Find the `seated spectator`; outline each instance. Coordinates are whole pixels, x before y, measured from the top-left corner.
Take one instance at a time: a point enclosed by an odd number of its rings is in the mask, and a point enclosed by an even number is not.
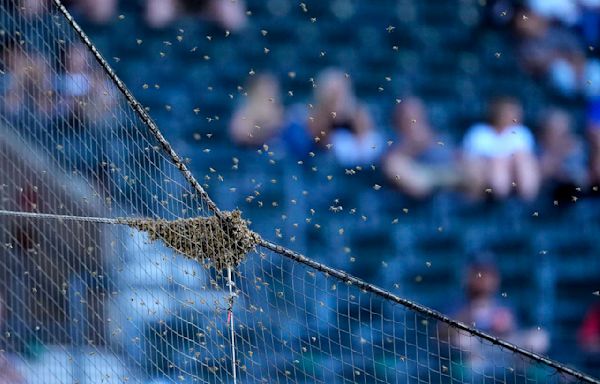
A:
[[[497,297],[500,285],[500,275],[495,265],[490,261],[477,261],[467,267],[465,278],[465,304],[456,312],[456,319],[465,323],[476,326],[480,330],[505,339],[509,337],[516,329],[516,321],[515,316],[512,310],[504,305],[500,304]]]
[[[500,275],[496,267],[490,260],[479,260],[474,262],[467,267],[465,278],[465,302],[452,317],[459,321],[485,332],[530,350],[540,353],[544,352],[549,347],[549,336],[544,330],[519,330],[515,314],[511,308],[501,303],[498,297],[500,282]],[[495,365],[493,354],[499,352],[483,343],[478,343],[473,336],[462,332],[455,331],[450,333],[452,342],[462,350],[470,352],[470,363],[484,368]]]
[[[590,181],[593,187],[598,188],[600,185],[600,127],[596,127],[589,130],[588,134],[589,138],[590,146],[589,173]]]
[[[73,0],[68,2],[72,6],[84,16],[87,20],[97,24],[105,24],[114,19],[117,12],[118,0]]]
[[[586,355],[586,364],[590,370],[595,370],[596,372],[600,372],[600,304],[597,304],[591,308],[586,315],[580,328],[578,334],[579,345]]]
[[[513,186],[520,197],[527,200],[531,200],[535,198],[538,192],[540,181],[539,169],[534,153],[534,138],[529,129],[521,124],[523,114],[521,105],[517,100],[503,96],[492,101],[489,107],[489,122],[475,124],[466,134],[463,145],[464,157],[464,165],[468,186],[472,195],[480,196],[486,191],[490,193],[497,198],[507,198],[513,190]]]
[[[540,125],[539,156],[541,176],[543,181],[551,191],[554,200],[561,201],[569,201],[574,194],[576,189],[585,185],[587,180],[585,161],[585,155],[583,144],[573,132],[571,118],[567,112],[556,107],[543,112]]]
[[[455,186],[459,180],[454,164],[453,152],[448,147],[446,141],[440,141],[430,125],[423,102],[419,98],[411,97],[404,100],[396,107],[393,118],[393,124],[399,140],[384,158],[383,167],[386,177],[402,191],[414,198],[424,198],[431,195],[436,188],[441,188]]]
[[[600,188],[600,100],[596,100],[589,103],[587,114],[587,134],[589,154],[589,169],[588,173],[589,181],[593,188]]]
[[[533,11],[527,9],[519,12],[515,19],[516,30],[520,40],[518,52],[521,62],[525,69],[534,75],[541,77],[549,77],[552,85],[563,95],[570,97],[582,94],[593,96],[598,94],[598,87],[594,82],[588,83],[590,79],[595,80],[599,77],[600,67],[596,61],[587,60],[582,45],[576,35],[563,26],[552,24],[551,20]]]
[[[552,21],[556,20],[567,26],[573,26],[578,22],[581,15],[579,5],[577,1],[569,0],[527,0],[527,5],[532,12],[545,18]]]
[[[224,29],[233,32],[241,30],[247,23],[245,2],[242,0],[231,1],[213,0],[183,0],[183,5],[186,12],[192,14],[196,14],[209,20],[215,23]]]
[[[25,110],[37,112],[40,117],[48,117],[52,114],[53,96],[51,73],[48,63],[44,58],[34,53],[26,52],[22,47],[15,43],[11,47],[7,48],[3,62],[6,73],[4,77],[5,85],[4,90],[5,94],[3,98],[3,107],[7,114],[17,116]]]
[[[381,137],[375,130],[371,116],[366,107],[356,99],[349,76],[337,69],[330,69],[321,73],[317,80],[315,87],[315,105],[309,113],[309,130],[315,139],[322,145],[332,145],[331,149],[339,163],[344,166],[366,165],[376,160],[381,152]]]
[[[269,73],[252,77],[245,93],[245,98],[233,114],[229,127],[229,135],[234,142],[241,146],[257,147],[266,144],[299,159],[305,159],[311,151],[315,151],[315,143],[308,130],[308,118],[306,106],[298,104],[292,106],[285,112],[281,100],[281,92],[278,80]]]
[[[144,18],[149,27],[158,29],[167,27],[169,25],[174,22],[179,15],[180,9],[180,5],[178,0],[146,0],[146,4]]]
[[[31,17],[41,15],[47,12],[47,0],[22,0],[20,5],[24,15]]]
[[[108,79],[106,79],[103,73],[92,70],[93,59],[88,49],[81,44],[74,44],[68,49],[64,66],[65,66],[66,72],[60,76],[57,82],[57,89],[62,97],[62,104],[67,109],[66,113],[76,117],[73,121],[78,124],[82,124],[88,121],[93,122],[106,116],[112,109],[116,102],[116,94],[114,88]]]
[[[277,79],[271,75],[265,74],[252,77],[251,82],[247,89],[246,98],[233,114],[232,120],[229,126],[229,134],[233,141],[239,145],[252,146],[262,145],[278,134],[283,125],[283,113],[284,109],[281,103],[281,92]]]
[[[145,20],[151,28],[162,28],[166,27],[176,20],[182,14],[190,14],[205,18],[215,23],[224,29],[230,31],[239,31],[245,26],[247,21],[245,11],[246,8],[243,0],[232,1],[212,0],[146,0]]]

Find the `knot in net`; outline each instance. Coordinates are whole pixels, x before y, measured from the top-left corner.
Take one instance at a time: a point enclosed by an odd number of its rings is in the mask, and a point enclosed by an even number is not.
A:
[[[239,210],[233,211],[221,211],[221,217],[214,216],[179,219],[171,221],[160,219],[121,219],[123,223],[142,231],[147,232],[151,241],[161,240],[169,247],[189,258],[204,263],[212,264],[218,271],[222,271],[228,267],[234,268],[241,263],[248,252],[253,251],[260,240],[260,236],[249,229]]]

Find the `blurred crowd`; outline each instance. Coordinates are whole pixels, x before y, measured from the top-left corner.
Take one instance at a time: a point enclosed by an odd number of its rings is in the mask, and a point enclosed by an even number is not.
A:
[[[361,101],[353,90],[351,76],[338,69],[326,69],[314,81],[314,96],[307,105],[293,105],[286,111],[277,79],[270,74],[255,75],[250,81],[245,94],[246,98],[234,113],[229,128],[230,136],[235,143],[245,146],[257,146],[276,142],[290,154],[301,158],[320,151],[331,151],[340,166],[348,168],[380,164],[389,182],[401,192],[418,200],[426,199],[439,190],[459,190],[474,199],[488,199],[501,200],[514,195],[528,202],[536,199],[542,191],[549,193],[557,204],[585,192],[594,193],[600,180],[600,129],[590,120],[586,134],[582,135],[568,111],[551,105],[534,119],[537,123],[534,130],[527,127],[520,99],[500,94],[489,101],[487,118],[468,127],[462,141],[456,146],[448,136],[449,127],[435,127],[430,123],[426,102],[413,94],[398,100],[389,119],[393,134],[388,141],[383,130],[377,127],[366,103]]]
[[[246,25],[246,12],[244,0],[225,1],[217,0],[143,0],[143,19],[150,28],[160,29],[172,25],[176,20],[186,17],[192,17],[212,22],[229,31],[238,31]],[[80,13],[90,21],[97,24],[104,24],[115,20],[119,1],[115,0],[69,0],[64,2],[76,12]],[[46,0],[26,0],[32,3],[40,3]]]
[[[11,116],[17,119],[26,111],[36,111],[39,119],[51,119],[56,116],[62,116],[71,115],[70,119],[74,123],[73,127],[81,126],[85,122],[103,119],[115,104],[115,90],[110,81],[99,73],[91,70],[89,64],[93,59],[88,49],[81,44],[75,44],[67,46],[62,50],[61,55],[64,59],[60,66],[64,70],[58,73],[50,68],[50,61],[44,57],[21,48],[16,39],[5,38],[2,45],[2,63],[7,75],[2,78],[2,89],[5,96],[2,102],[2,111],[7,116]]]
[[[457,190],[474,199],[503,199],[514,195],[526,201],[533,201],[542,193],[552,196],[556,204],[586,194],[596,194],[600,180],[600,100],[594,97],[594,77],[582,68],[595,65],[593,45],[598,38],[589,18],[600,17],[600,6],[591,0],[577,2],[556,0],[519,2],[498,0],[490,9],[496,20],[515,27],[522,65],[535,76],[546,76],[562,90],[569,88],[571,93],[582,91],[588,105],[584,126],[580,126],[567,110],[550,105],[537,116],[524,116],[522,101],[508,95],[497,95],[489,99],[486,117],[469,127],[432,126],[429,119],[427,101],[411,94],[397,100],[386,121],[376,121],[368,105],[353,89],[352,76],[337,68],[326,69],[313,80],[313,97],[304,104],[284,105],[284,97],[277,78],[269,73],[252,76],[245,92],[245,100],[234,112],[229,128],[230,138],[241,146],[256,146],[278,141],[291,154],[300,158],[322,151],[331,151],[340,165],[346,167],[380,165],[390,183],[407,196],[422,200],[441,190]],[[31,106],[48,119],[54,114],[70,114],[74,123],[97,120],[110,111],[114,101],[114,90],[110,83],[89,71],[90,53],[80,44],[63,47],[58,73],[50,67],[50,61],[23,51],[17,40],[4,39],[3,51],[6,73],[2,86],[6,95],[1,104],[7,114],[18,116],[22,109]],[[245,14],[243,1],[224,1],[146,0],[145,20],[153,27],[166,26],[182,15],[209,12],[220,13],[216,8],[235,8],[241,18]],[[116,0],[70,0],[69,5],[93,22],[102,23],[114,20],[118,4]],[[22,0],[28,13],[43,12],[45,0]],[[457,144],[450,138],[451,132],[466,131]],[[566,78],[580,79],[569,86],[564,82]],[[226,28],[231,21],[216,21]],[[564,75],[567,67],[572,75]]]
[[[225,1],[215,0],[142,0],[143,18],[148,27],[158,29],[164,28],[173,24],[176,20],[187,17],[191,17],[212,22],[229,31],[238,31],[246,25],[246,10],[244,0]],[[101,25],[109,23],[116,20],[119,4],[119,0],[66,0],[62,3],[67,6],[75,13],[80,15],[90,22]],[[34,16],[43,13],[48,0],[22,0],[23,11],[30,16]]]
[[[533,76],[547,80],[566,98],[580,97],[593,100],[600,96],[600,64],[596,50],[597,45],[600,41],[600,3],[596,0],[494,0],[489,10],[489,18],[492,24],[508,29],[513,35],[522,67]]]

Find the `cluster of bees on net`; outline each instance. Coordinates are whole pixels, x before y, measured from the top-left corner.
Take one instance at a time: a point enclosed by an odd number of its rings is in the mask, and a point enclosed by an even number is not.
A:
[[[147,233],[151,241],[160,240],[172,249],[185,256],[203,263],[210,261],[219,272],[229,267],[235,268],[249,251],[254,251],[261,238],[257,234],[249,230],[241,216],[241,212],[237,210],[232,212],[220,211],[220,218],[216,215],[186,219],[180,219],[171,221],[160,219],[122,219],[125,223],[131,227]]]

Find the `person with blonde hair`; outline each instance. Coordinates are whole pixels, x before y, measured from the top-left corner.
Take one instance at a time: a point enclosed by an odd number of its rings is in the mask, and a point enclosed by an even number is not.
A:
[[[253,77],[250,81],[242,103],[238,107],[235,112],[229,125],[229,134],[232,140],[238,145],[251,146],[262,145],[279,133],[284,122],[284,108],[281,102],[279,82],[272,74],[261,74]]]
[[[308,127],[311,134],[321,145],[330,145],[336,159],[341,165],[350,166],[369,164],[377,159],[381,152],[381,136],[376,132],[372,118],[366,106],[358,100],[354,92],[350,76],[337,69],[327,69],[320,74],[315,83],[314,96],[315,104],[310,106]]]

